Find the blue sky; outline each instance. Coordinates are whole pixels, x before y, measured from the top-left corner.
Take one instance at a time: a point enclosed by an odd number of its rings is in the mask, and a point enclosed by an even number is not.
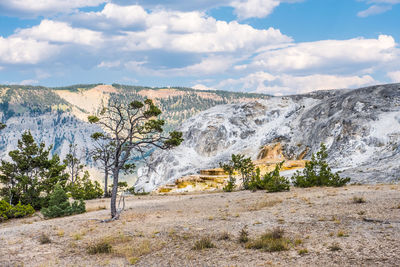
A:
[[[313,90],[339,88],[353,88],[382,83],[400,82],[400,0],[196,0],[187,1],[165,0],[68,0],[0,0],[0,84],[25,84],[51,86],[62,86],[79,83],[116,83],[152,86],[183,86],[205,89],[209,88],[236,91],[265,93],[279,95],[308,92]]]

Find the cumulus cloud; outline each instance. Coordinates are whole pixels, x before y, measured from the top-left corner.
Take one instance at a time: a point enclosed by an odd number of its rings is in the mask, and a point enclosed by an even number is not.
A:
[[[297,76],[285,74],[275,75],[265,72],[257,72],[238,79],[228,79],[221,82],[215,87],[219,89],[235,89],[241,91],[250,91],[259,93],[263,93],[275,95],[291,94],[296,93],[305,93],[317,90],[326,90],[333,89],[354,88],[377,83],[370,75],[358,76],[350,76],[328,75],[315,74],[304,76]]]
[[[385,35],[381,35],[376,39],[370,39],[358,38],[346,40],[329,40],[292,44],[286,47],[270,50],[262,53],[255,57],[251,66],[277,72],[288,71],[292,71],[319,70],[323,69],[327,71],[341,71],[351,69],[357,66],[357,69],[364,65],[370,66],[373,63],[383,63],[393,61],[399,59],[399,50],[393,37]]]
[[[246,24],[241,24],[236,21],[228,22],[216,20],[202,12],[196,11],[188,12],[157,10],[152,12],[148,12],[141,7],[136,5],[128,6],[119,6],[115,4],[107,4],[102,11],[96,12],[81,12],[75,18],[81,23],[88,20],[96,21],[93,26],[105,29],[110,29],[110,27],[116,27],[124,30],[120,31],[117,30],[112,32],[114,41],[118,41],[123,45],[123,49],[129,51],[138,51],[158,49],[162,49],[170,51],[202,53],[219,52],[233,52],[239,50],[253,50],[262,46],[292,42],[291,38],[283,34],[277,29],[272,28],[259,30],[252,27]]]
[[[58,52],[60,48],[55,45],[50,44],[45,41],[40,41],[32,39],[24,39],[20,37],[14,37],[4,38],[0,36],[0,62],[4,63],[13,64],[36,64],[49,58],[50,58]]]
[[[265,30],[259,30],[247,25],[240,24],[234,21],[228,23],[223,21],[214,21],[214,25],[210,26],[208,31],[203,30],[196,32],[185,33],[170,31],[167,25],[163,24],[154,26],[144,31],[136,32],[126,32],[126,44],[124,48],[127,50],[136,50],[163,49],[173,51],[201,53],[230,52],[234,52],[238,50],[254,50],[260,46],[270,44],[292,42],[291,38],[282,34],[279,30],[272,28]]]
[[[60,22],[44,19],[46,20],[42,20],[40,24],[31,28],[18,30],[15,36],[19,36],[23,38],[29,38],[41,41],[47,41],[61,43],[71,43],[87,45],[95,46],[103,41],[102,33],[86,29],[80,28],[73,28],[65,22]]]
[[[276,7],[283,3],[290,3],[299,2],[303,0],[221,0],[217,1],[207,0],[193,0],[189,1],[169,0],[163,0],[162,7],[168,9],[186,11],[201,10],[203,11],[218,7],[233,7],[235,14],[241,19],[245,19],[254,17],[261,18],[265,17],[271,14]],[[153,0],[139,0],[136,2],[143,6],[151,8],[160,8],[160,2]],[[119,3],[123,3],[123,0],[115,0]]]
[[[393,71],[388,73],[387,75],[391,80],[392,82],[396,83],[400,83],[400,70],[398,71]]]
[[[282,3],[293,3],[303,1],[301,0],[233,0],[230,4],[234,9],[235,14],[241,19],[254,18],[262,18],[266,17],[272,13],[276,7],[277,7]]]
[[[244,19],[253,17],[262,18],[267,16],[272,13],[273,10],[279,5],[281,1],[277,0],[244,0],[246,1],[240,0],[236,0],[231,3],[231,6],[235,9],[235,13],[237,14],[240,19]]]
[[[295,43],[293,39],[274,28],[257,29],[243,22],[233,20],[229,22],[215,19],[203,11],[178,11],[164,8],[158,8],[151,4],[141,5],[140,0],[130,5],[123,1],[124,6],[115,1],[106,3],[101,10],[88,12],[74,9],[90,4],[82,0],[68,5],[73,14],[43,19],[38,25],[18,30],[7,38],[0,36],[0,65],[8,71],[11,64],[30,64],[30,75],[35,75],[34,70],[39,68],[53,76],[55,72],[64,74],[66,65],[71,66],[71,74],[76,75],[76,68],[85,69],[90,75],[101,69],[118,69],[123,77],[129,77],[135,81],[141,77],[161,77],[169,83],[176,77],[178,81],[194,77],[197,89],[217,88],[238,91],[250,91],[277,94],[299,93],[317,89],[344,88],[358,87],[376,82],[374,78],[379,73],[387,73],[387,80],[399,81],[398,62],[400,58],[400,49],[392,36],[382,35],[376,38],[356,38],[345,40],[324,40],[312,42]],[[217,4],[204,0],[210,5],[231,5],[240,19],[268,16],[280,3],[298,2],[294,0],[227,0]],[[370,1],[369,5],[396,4],[392,1]],[[35,76],[36,80],[47,79],[48,75]],[[193,4],[201,5],[200,1],[194,0]],[[172,5],[175,0],[165,0]],[[158,1],[148,0],[154,4]]]
[[[75,9],[85,7],[90,7],[97,6],[109,0],[70,0],[66,1],[54,0],[8,0],[6,1],[0,1],[0,9],[8,15],[17,14],[17,15],[21,14],[23,15],[34,16],[49,15],[59,13],[66,13],[70,12]]]

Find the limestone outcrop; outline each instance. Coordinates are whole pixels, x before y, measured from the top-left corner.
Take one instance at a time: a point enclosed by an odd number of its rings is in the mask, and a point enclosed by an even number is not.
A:
[[[203,112],[185,121],[179,130],[183,132],[185,141],[178,147],[172,150],[154,153],[149,160],[151,168],[143,167],[138,170],[139,178],[134,188],[150,191],[162,185],[172,184],[181,177],[199,174],[200,170],[218,168],[218,163],[228,161],[232,153],[239,153],[251,156],[254,161],[267,160],[277,161],[281,158],[291,161],[298,167],[314,153],[318,151],[320,143],[324,143],[328,146],[329,162],[334,169],[343,171],[343,175],[351,178],[352,182],[375,183],[397,181],[400,177],[400,84],[388,84],[352,90],[341,90],[319,91],[307,94],[281,97],[272,97],[268,99],[239,104],[232,104],[217,106]]]

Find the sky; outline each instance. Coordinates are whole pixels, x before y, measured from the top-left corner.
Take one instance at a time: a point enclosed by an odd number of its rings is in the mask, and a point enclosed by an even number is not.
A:
[[[10,84],[58,86],[86,83],[115,83],[156,87],[175,86],[192,87],[198,89],[212,89],[280,95],[303,93],[315,90],[341,88],[356,88],[376,84],[400,82],[400,0],[192,0],[188,1],[162,0],[0,0],[0,84]]]

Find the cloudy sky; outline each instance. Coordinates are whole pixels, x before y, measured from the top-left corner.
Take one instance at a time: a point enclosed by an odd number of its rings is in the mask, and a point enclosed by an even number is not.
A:
[[[115,83],[152,86],[181,86],[274,94],[278,95],[305,92],[317,89],[353,88],[380,83],[400,82],[400,0],[192,0],[188,1],[162,0],[0,0],[0,84],[22,84],[60,86],[82,83]]]

